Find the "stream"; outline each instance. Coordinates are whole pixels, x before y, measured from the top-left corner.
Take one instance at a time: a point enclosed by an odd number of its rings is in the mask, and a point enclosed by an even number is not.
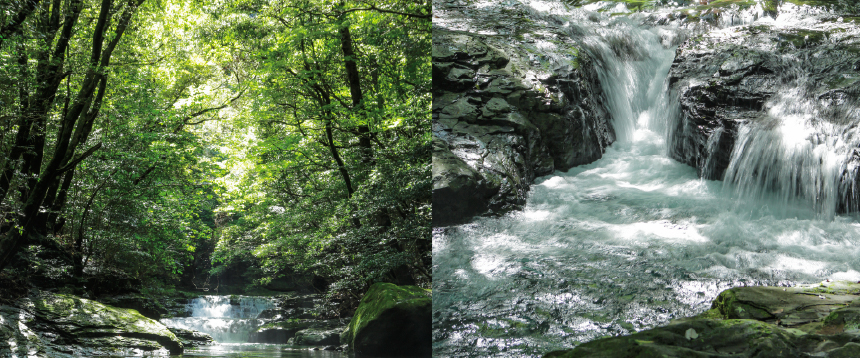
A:
[[[166,326],[194,330],[209,334],[217,343],[211,345],[185,349],[183,357],[235,358],[274,357],[305,358],[332,358],[347,357],[345,353],[333,351],[311,350],[307,347],[276,344],[248,343],[253,332],[268,321],[257,318],[263,310],[274,308],[272,300],[267,297],[243,296],[219,296],[212,295],[195,298],[189,304],[192,313],[191,317],[161,319]]]
[[[538,357],[550,351],[568,348],[601,337],[633,333],[705,311],[719,292],[731,287],[747,285],[788,285],[832,279],[860,280],[860,223],[855,215],[837,215],[828,183],[840,165],[827,162],[836,148],[805,141],[810,108],[804,107],[789,87],[767,105],[772,116],[780,121],[769,128],[742,128],[739,143],[748,150],[732,158],[727,182],[699,179],[696,169],[667,157],[676,98],[668,91],[666,79],[676,48],[660,42],[676,29],[661,27],[644,27],[618,17],[595,25],[576,23],[589,33],[583,43],[598,60],[598,71],[618,138],[599,161],[536,179],[524,210],[496,218],[477,218],[470,224],[433,229],[434,288],[433,337],[434,355],[442,357]],[[773,186],[780,181],[795,183],[796,177],[778,178],[780,171],[802,170],[805,162],[828,163],[822,171],[802,177],[813,193],[788,184]],[[616,49],[620,38],[642,56],[625,56]],[[777,177],[753,178],[753,172],[772,169]]]

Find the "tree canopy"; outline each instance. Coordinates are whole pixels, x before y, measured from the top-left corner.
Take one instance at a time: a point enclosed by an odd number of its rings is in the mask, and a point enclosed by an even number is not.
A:
[[[328,291],[327,315],[352,309],[370,284],[381,281],[430,285],[430,2],[183,0],[25,0],[0,2],[0,152],[0,268],[25,272],[49,259],[54,277],[83,280],[106,273],[171,284],[216,286],[222,276],[239,271],[256,286],[287,276],[311,278],[318,289]]]

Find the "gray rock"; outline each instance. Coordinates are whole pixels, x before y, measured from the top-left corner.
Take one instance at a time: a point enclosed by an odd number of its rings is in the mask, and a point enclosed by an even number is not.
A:
[[[293,317],[287,319],[270,322],[262,326],[250,336],[249,341],[255,343],[287,344],[306,345],[323,345],[338,344],[340,335],[350,320],[328,319],[330,320],[302,319]],[[333,333],[337,339],[332,340],[329,338]]]
[[[551,72],[539,61],[533,61],[533,54],[525,49],[514,34],[492,38],[470,33],[450,31],[435,26],[433,32],[433,223],[436,227],[466,222],[476,215],[500,215],[524,206],[528,190],[535,177],[548,174],[555,170],[564,170],[599,159],[606,147],[614,141],[614,133],[597,84],[597,75],[586,55],[570,60],[551,62]],[[581,53],[574,43],[560,43],[563,53]]]
[[[195,347],[209,345],[215,343],[214,339],[208,334],[193,330],[184,329],[180,328],[176,328],[168,327],[169,330],[176,335],[176,336],[181,342],[185,348]]]
[[[298,345],[325,346],[340,344],[340,335],[343,331],[343,327],[340,328],[330,329],[311,328],[299,331],[295,335],[293,342],[293,344]]]
[[[832,14],[817,16],[818,23],[779,28],[766,25],[737,27],[730,33],[708,33],[691,38],[679,48],[669,74],[670,87],[679,97],[679,111],[676,122],[670,124],[669,152],[671,157],[696,168],[700,176],[714,180],[739,180],[726,176],[741,126],[750,125],[767,128],[782,119],[770,117],[769,110],[779,95],[793,89],[802,92],[819,127],[835,126],[839,133],[813,133],[807,140],[818,143],[827,140],[853,146],[857,144],[853,128],[860,124],[855,101],[860,90],[860,54],[856,51],[860,43],[860,24],[834,21]],[[860,207],[860,148],[839,148],[845,164],[837,175],[835,207],[826,209],[847,212],[857,211]],[[760,178],[761,185],[778,192],[815,193],[815,188],[790,188],[795,180],[801,185],[819,185],[813,182],[784,178],[779,181]],[[797,169],[797,173],[818,170],[810,167]],[[817,200],[819,195],[805,194],[811,200]],[[801,165],[797,163],[785,163],[784,168]],[[771,171],[778,172],[780,167],[775,166]]]

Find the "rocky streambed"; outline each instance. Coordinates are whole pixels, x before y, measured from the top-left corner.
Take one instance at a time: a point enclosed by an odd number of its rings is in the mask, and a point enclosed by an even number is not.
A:
[[[860,4],[852,1],[535,1],[452,1],[434,2],[434,290],[434,350],[447,356],[540,356],[553,349],[581,347],[561,355],[613,357],[636,353],[675,356],[838,356],[856,354],[852,329],[838,332],[837,316],[854,310],[851,288],[833,296],[808,294],[813,288],[789,288],[824,278],[860,281],[857,168],[860,161],[858,94]],[[766,285],[779,288],[738,292],[745,309],[761,307],[780,292],[811,300],[809,306],[752,310],[762,315],[747,317],[733,312],[728,287]],[[534,94],[535,102],[521,102],[517,92]],[[557,77],[576,85],[560,86]],[[707,312],[693,320],[678,320]]]

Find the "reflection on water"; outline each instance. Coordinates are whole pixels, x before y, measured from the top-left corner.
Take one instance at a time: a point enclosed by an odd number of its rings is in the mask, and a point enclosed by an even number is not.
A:
[[[175,358],[186,357],[209,358],[346,358],[353,356],[343,352],[336,351],[314,350],[310,347],[304,346],[296,346],[277,344],[243,343],[219,343],[214,345],[192,348],[185,348],[183,355],[169,356]],[[132,356],[109,356],[105,358],[129,358],[133,357],[137,358],[141,355],[134,355]]]
[[[176,357],[234,358],[282,358],[336,358],[349,357],[349,355],[342,352],[318,350],[310,350],[306,347],[302,347],[274,344],[238,343],[224,343],[190,349],[186,349],[184,354]]]

